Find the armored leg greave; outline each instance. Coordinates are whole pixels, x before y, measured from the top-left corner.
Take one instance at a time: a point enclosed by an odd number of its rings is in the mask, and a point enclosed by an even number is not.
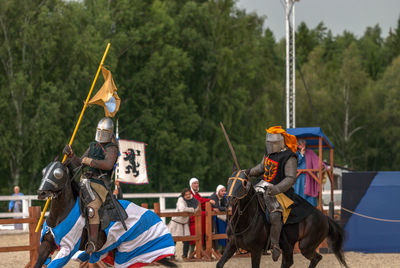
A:
[[[87,243],[85,251],[90,254],[91,253],[97,250],[98,250],[97,246],[100,221],[98,211],[103,202],[101,200],[95,193],[96,199],[91,202],[87,205],[87,214],[89,223],[88,230],[88,243]]]
[[[89,254],[98,250],[97,245],[98,236],[99,228],[99,224],[89,224],[88,237],[88,241],[86,245],[85,251]]]
[[[280,255],[281,251],[279,245],[280,235],[282,228],[282,219],[281,221],[282,214],[279,212],[274,212],[270,214],[270,219],[271,223],[270,234],[272,249],[272,260],[277,261]]]
[[[264,181],[260,181],[256,186],[256,191],[263,193],[264,201],[269,214],[271,226],[270,229],[270,236],[272,248],[272,260],[277,261],[280,255],[281,251],[279,245],[280,234],[282,229],[283,224],[281,219],[282,217],[283,208],[276,198],[277,197],[269,195],[265,192],[266,186],[267,188],[268,183]]]

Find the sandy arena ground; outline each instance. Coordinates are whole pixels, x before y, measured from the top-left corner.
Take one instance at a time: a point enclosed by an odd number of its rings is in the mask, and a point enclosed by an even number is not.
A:
[[[400,268],[400,254],[365,254],[353,252],[346,252],[345,254],[348,265],[352,268]],[[23,268],[29,262],[29,252],[0,253],[0,268]],[[28,234],[6,235],[0,233],[0,247],[11,246],[17,246],[28,245]],[[203,268],[216,267],[216,261],[212,262],[183,262],[180,257],[182,248],[182,243],[177,243],[177,254],[178,258],[177,263],[181,268]],[[251,267],[251,262],[250,258],[236,258],[229,260],[224,267],[231,268],[240,268]],[[323,254],[323,258],[317,267],[322,268],[328,268],[341,267],[333,254]],[[275,263],[271,260],[271,256],[263,256],[261,262],[261,267],[277,268],[280,267],[280,262]],[[308,267],[308,261],[300,254],[295,254],[293,267]],[[73,268],[79,267],[78,263],[71,261],[64,267]],[[153,265],[148,267],[162,267]]]

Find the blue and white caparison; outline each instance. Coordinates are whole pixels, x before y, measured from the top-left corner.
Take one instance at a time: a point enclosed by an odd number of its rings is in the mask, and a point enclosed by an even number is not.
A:
[[[57,246],[59,250],[57,254],[53,259],[47,258],[46,263],[48,268],[63,267],[72,259],[80,261],[88,261],[91,263],[95,263],[101,260],[116,267],[139,267],[175,254],[175,246],[171,235],[167,227],[155,213],[125,200],[118,200],[127,213],[128,217],[125,222],[127,228],[126,232],[121,222],[111,222],[105,231],[107,239],[104,245],[97,251],[89,255],[83,251],[79,251],[82,233],[85,225],[85,218],[81,215],[79,205],[79,198],[72,194],[71,186],[73,182],[70,177],[71,173],[64,165],[57,161],[49,164],[43,171],[43,177],[38,192],[38,196],[43,199],[53,195],[53,202],[64,204],[69,201],[71,208],[55,227],[50,227],[45,221],[41,235],[41,243],[46,234],[54,238],[54,242]],[[49,214],[61,212],[59,210],[55,211],[52,207]],[[48,257],[47,253],[44,258]]]
[[[119,201],[129,216],[126,220],[127,232],[123,227],[121,222],[111,222],[109,226],[105,231],[107,235],[107,241],[99,251],[93,253],[90,257],[90,264],[103,260],[117,267],[130,267],[136,264],[136,268],[139,263],[146,264],[154,262],[162,257],[174,255],[175,251],[175,246],[171,235],[167,227],[155,213],[151,211],[124,200]],[[53,228],[48,227],[45,221],[42,231],[42,236],[48,232],[51,232],[59,249],[58,254],[50,261],[50,257],[46,263],[48,268],[59,267],[63,267],[72,259],[83,262],[89,260],[89,255],[83,251],[79,250],[81,236],[85,223],[84,217],[80,213],[78,199],[76,204],[65,220]],[[108,254],[116,248],[114,256]]]

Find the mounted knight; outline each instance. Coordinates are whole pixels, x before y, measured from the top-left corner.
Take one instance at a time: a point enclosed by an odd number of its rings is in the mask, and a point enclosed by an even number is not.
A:
[[[277,261],[281,252],[279,245],[281,231],[284,223],[298,222],[310,213],[312,209],[304,200],[295,194],[292,187],[296,183],[297,167],[297,157],[296,153],[297,147],[297,140],[295,136],[289,134],[279,126],[277,126],[266,129],[266,151],[261,163],[256,166],[245,171],[246,175],[253,177],[263,176],[261,180],[255,185],[255,189],[263,194],[265,205],[268,211],[269,219],[266,220],[271,223],[270,236],[272,251],[272,260]]]
[[[67,144],[62,152],[67,155],[69,160],[67,165],[74,170],[76,170],[83,165],[88,168],[81,174],[79,186],[80,186],[80,198],[83,209],[83,213],[86,217],[88,241],[85,247],[85,251],[89,254],[99,249],[103,243],[99,240],[100,218],[100,209],[107,201],[113,205],[117,205],[116,209],[121,213],[124,213],[124,210],[118,207],[118,202],[115,202],[114,198],[110,191],[111,180],[113,169],[118,157],[118,145],[112,140],[115,140],[113,131],[114,127],[113,122],[110,118],[106,117],[100,120],[97,126],[95,141],[90,143],[89,147],[81,157],[76,156],[71,147]],[[126,218],[126,214],[122,214],[122,221]]]

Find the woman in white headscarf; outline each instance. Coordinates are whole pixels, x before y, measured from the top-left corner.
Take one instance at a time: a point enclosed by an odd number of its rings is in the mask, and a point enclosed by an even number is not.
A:
[[[212,200],[214,200],[215,204],[211,206],[214,208],[214,210],[221,211],[226,211],[227,207],[227,199],[225,195],[226,193],[226,188],[222,185],[218,185],[216,189],[216,192],[213,193],[210,198]]]
[[[211,195],[210,199],[215,201],[215,204],[211,207],[216,211],[227,211],[228,207],[228,202],[226,196],[226,188],[222,185],[218,185],[215,192]],[[227,227],[226,219],[226,215],[219,215],[213,218],[215,225],[214,224],[215,229],[215,233],[218,234],[226,233],[226,225]],[[226,239],[220,239],[219,241],[218,239],[218,243],[222,248],[226,247]]]
[[[191,178],[189,182],[189,185],[191,189],[191,192],[193,196],[200,204],[201,209],[202,213],[202,234],[204,238],[205,230],[205,202],[210,202],[213,206],[216,202],[210,199],[201,197],[199,193],[199,180],[196,178]],[[190,231],[191,235],[195,235],[195,217],[191,215],[190,220],[190,225],[189,223]],[[191,241],[191,245],[194,245],[194,241]]]
[[[197,211],[199,202],[192,196],[191,192],[188,188],[184,188],[181,193],[178,199],[176,206],[176,212],[193,212]],[[190,236],[189,223],[189,216],[176,216],[178,217],[173,217],[168,225],[170,231],[172,236]],[[189,241],[183,241],[183,253],[182,257],[184,260],[188,257],[189,245]]]

